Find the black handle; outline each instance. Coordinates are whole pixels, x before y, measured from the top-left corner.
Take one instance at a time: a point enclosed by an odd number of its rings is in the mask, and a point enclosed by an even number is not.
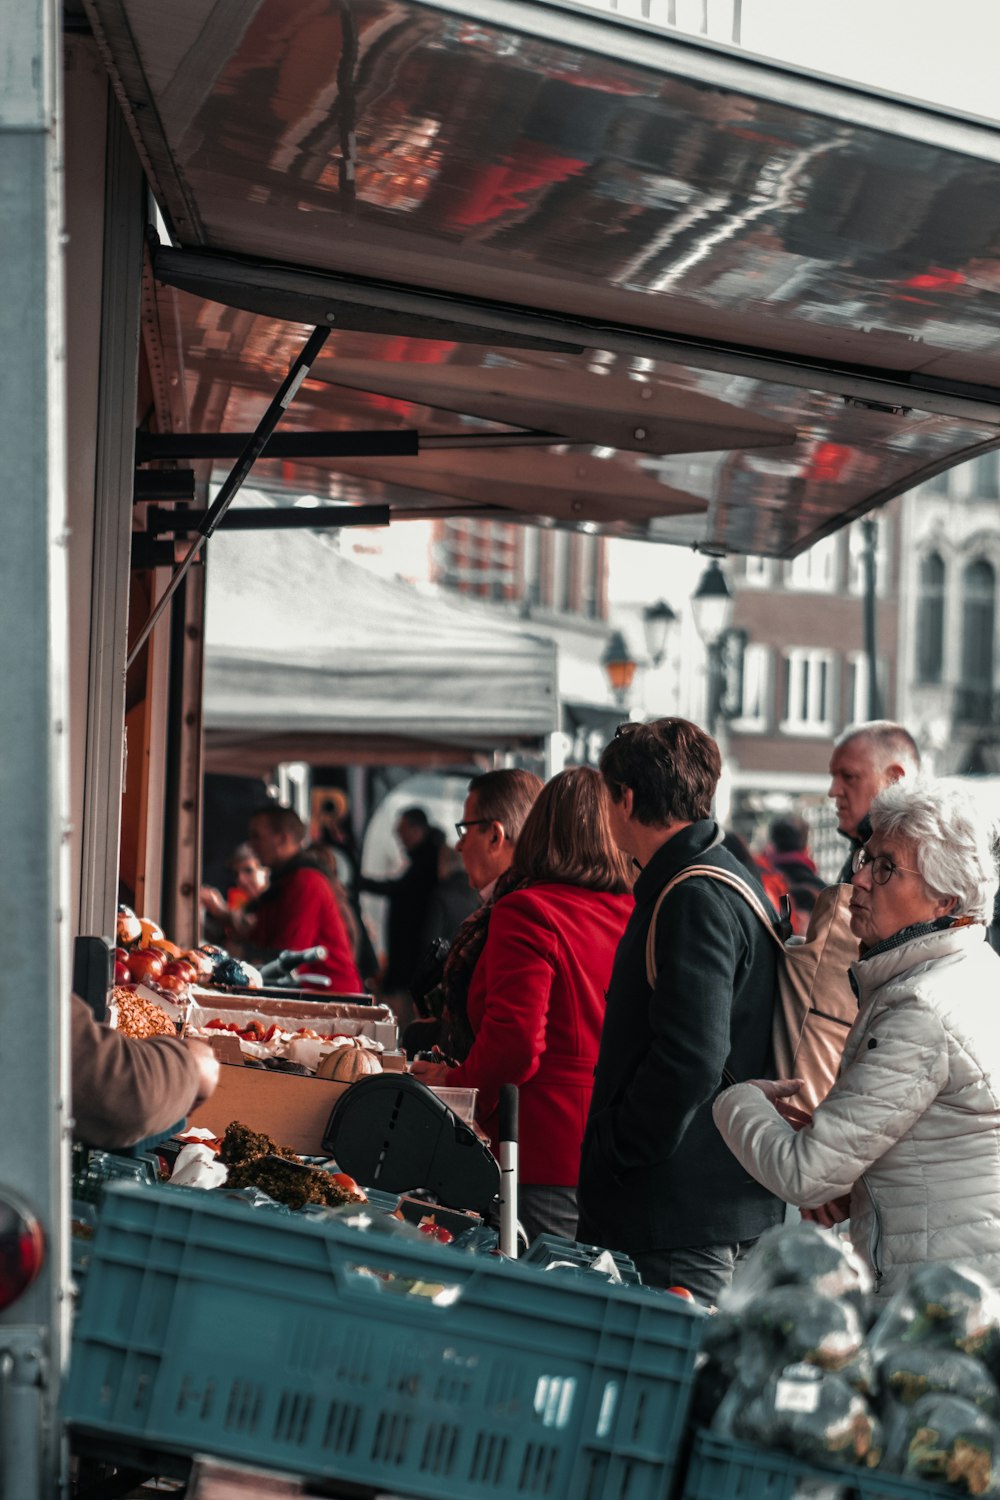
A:
[[[502,1085],[499,1092],[499,1140],[516,1143],[518,1138],[519,1093],[517,1087],[512,1085]]]

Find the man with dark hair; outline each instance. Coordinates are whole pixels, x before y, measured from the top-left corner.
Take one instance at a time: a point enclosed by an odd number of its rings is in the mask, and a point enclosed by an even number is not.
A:
[[[438,881],[438,851],[445,838],[441,830],[431,825],[424,808],[410,805],[399,814],[394,832],[407,856],[408,864],[401,875],[387,879],[373,879],[362,875],[358,883],[359,891],[387,897],[389,902],[386,939],[387,959],[381,987],[386,995],[409,996],[411,983],[424,955],[423,937],[430,899]],[[401,1014],[401,1020],[410,1018]]]
[[[282,950],[303,951],[318,946],[326,948],[326,958],[310,962],[309,971],[329,977],[333,994],[356,994],[364,989],[353,958],[350,941],[333,889],[317,858],[305,847],[306,827],[293,809],[270,803],[255,811],[250,818],[248,841],[259,861],[271,871],[269,887],[239,912],[239,930],[248,945],[248,957],[263,963],[277,956]]]
[[[647,724],[624,724],[603,752],[600,768],[611,797],[612,836],[641,869],[634,888],[635,908],[616,954],[582,1158],[579,1239],[629,1253],[649,1285],[684,1285],[700,1299],[713,1304],[731,1279],[737,1261],[765,1229],[783,1220],[784,1206],[735,1163],[712,1120],[712,1102],[726,1081],[772,1074],[771,1020],[776,988],[776,947],[739,893],[710,876],[692,876],[678,883],[654,910],[665,886],[691,864],[708,865],[760,886],[722,845],[722,831],[710,815],[721,766],[717,744],[696,725],[672,717]],[[651,969],[646,960],[651,927]]]
[[[850,841],[850,850],[839,876],[840,882],[851,882],[853,854],[869,837],[868,812],[875,795],[885,787],[919,772],[921,761],[920,752],[911,734],[900,723],[884,720],[874,720],[848,727],[835,741],[829,768],[831,780],[828,795],[835,802],[839,832]]]

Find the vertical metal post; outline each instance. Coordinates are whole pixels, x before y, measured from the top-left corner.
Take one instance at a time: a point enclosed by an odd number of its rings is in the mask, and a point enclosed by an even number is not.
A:
[[[0,1318],[0,1408],[17,1427],[16,1442],[26,1469],[18,1500],[47,1500],[59,1490],[61,1448],[57,1418],[58,1376],[68,1343],[68,952],[66,910],[69,895],[66,666],[65,336],[62,287],[62,145],[60,15],[58,0],[25,0],[4,6],[0,75],[0,222],[3,226],[4,293],[0,301],[0,471],[4,475],[5,531],[0,556],[0,659],[7,709],[0,773],[0,839],[6,875],[0,907],[0,1015],[4,1044],[0,1098],[0,1189],[14,1190],[34,1210],[46,1238],[46,1260],[40,1277]],[[14,1447],[14,1435],[0,1431],[0,1451]]]
[[[142,277],[144,177],[120,110],[111,108],[108,123],[96,466],[94,478],[94,519],[84,796],[80,846],[81,857],[79,932],[112,937],[117,899],[122,790],[126,644],[134,472],[134,442]]]
[[[867,693],[866,716],[870,721],[882,717],[877,672],[877,623],[876,619],[877,597],[876,561],[877,523],[871,517],[861,520],[863,544],[861,555],[863,575],[863,604],[864,650],[867,667]]]

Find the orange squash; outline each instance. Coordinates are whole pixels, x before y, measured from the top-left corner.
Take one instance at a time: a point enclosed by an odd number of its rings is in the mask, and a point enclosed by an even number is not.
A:
[[[335,1049],[321,1060],[317,1072],[317,1076],[332,1081],[352,1083],[359,1079],[382,1071],[381,1063],[376,1055],[371,1051],[353,1046],[346,1046]]]

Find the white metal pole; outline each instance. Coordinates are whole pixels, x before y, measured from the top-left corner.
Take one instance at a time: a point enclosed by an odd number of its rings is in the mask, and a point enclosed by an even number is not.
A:
[[[6,711],[0,769],[0,838],[5,874],[0,912],[0,1069],[0,1192],[13,1191],[26,1201],[42,1225],[47,1247],[46,1263],[34,1284],[0,1318],[0,1410],[7,1413],[8,1432],[0,1432],[0,1492],[23,1500],[45,1500],[57,1493],[61,1466],[56,1407],[59,1377],[68,1344],[68,941],[66,935],[69,893],[66,669],[68,656],[67,624],[65,454],[65,328],[62,276],[61,8],[55,0],[0,0],[0,218],[4,283],[0,306],[0,468],[3,478],[4,539],[0,554],[0,658]]]

